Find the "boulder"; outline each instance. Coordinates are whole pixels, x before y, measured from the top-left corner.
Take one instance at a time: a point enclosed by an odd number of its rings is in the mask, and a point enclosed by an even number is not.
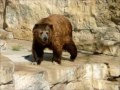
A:
[[[0,56],[0,88],[1,90],[5,90],[9,89],[10,90],[14,90],[14,83],[13,85],[14,81],[13,77],[14,69],[14,65],[12,61],[5,57],[1,55]]]

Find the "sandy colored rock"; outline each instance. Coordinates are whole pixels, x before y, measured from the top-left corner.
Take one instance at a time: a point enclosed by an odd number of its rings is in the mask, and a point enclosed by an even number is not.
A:
[[[67,90],[95,90],[99,89],[108,90],[119,90],[120,85],[119,84],[119,79],[120,72],[119,74],[120,67],[119,69],[120,64],[119,57],[120,56],[116,57],[104,55],[94,55],[90,53],[84,53],[86,52],[78,53],[78,56],[74,62],[70,62],[69,59],[69,54],[65,52],[63,52],[62,59],[62,65],[60,65],[52,63],[52,51],[51,51],[47,49],[45,50],[44,59],[41,65],[31,65],[31,62],[30,62],[32,59],[31,52],[25,50],[27,49],[31,47],[32,43],[33,42],[18,40],[9,40],[11,41],[7,41],[9,46],[7,50],[7,52],[2,52],[2,56],[3,55],[11,59],[15,64],[14,81],[15,79],[15,89],[21,89],[26,90],[26,88],[29,88],[31,90],[34,88],[37,90],[39,90],[38,88],[45,90],[60,90],[58,89]],[[12,51],[10,47],[16,43],[21,45],[26,49],[22,49],[19,51]]]
[[[14,66],[13,62],[8,59],[9,58],[3,57],[1,54],[0,57],[0,89],[3,90],[8,90],[6,89],[14,90],[14,86],[13,81],[14,83],[13,76],[14,70]]]
[[[34,88],[40,90],[37,88],[48,90],[60,90],[58,89],[67,90],[120,90],[120,1],[118,0],[0,0],[0,28],[4,28],[7,32],[11,33],[11,37],[16,39],[25,40],[32,40],[32,29],[35,23],[40,19],[46,17],[51,14],[61,14],[66,16],[71,22],[73,26],[73,31],[74,40],[78,48],[79,52],[78,56],[74,63],[68,60],[69,55],[64,52],[62,57],[63,62],[61,66],[51,63],[52,55],[48,50],[44,56],[44,62],[39,66],[30,66],[31,54],[31,42],[26,44],[26,42],[18,41],[20,42],[11,41],[7,41],[8,47],[6,51],[1,53],[3,55],[7,57],[12,60],[16,64],[14,76],[15,81],[15,85],[16,90],[18,89],[25,89],[27,88],[32,89]],[[2,62],[2,65],[0,61],[0,77],[3,77],[2,79],[0,78],[0,89],[11,89],[14,85],[6,82],[12,81],[13,66],[6,61]],[[23,48],[19,51],[12,51],[12,46],[20,44]],[[0,31],[0,38],[5,36],[9,36],[9,34],[5,32],[4,36]],[[102,53],[102,55],[93,55],[93,52]],[[1,83],[5,83],[10,85],[1,85]],[[22,64],[24,66],[18,66]],[[25,82],[25,84],[22,83]]]
[[[43,0],[35,1],[30,0],[25,1],[21,0],[10,0],[7,2],[6,11],[6,23],[8,26],[8,28],[13,28],[13,31],[12,31],[16,39],[16,37],[21,40],[21,38],[26,40],[27,39],[28,41],[28,38],[24,38],[24,36],[21,36],[15,35],[20,33],[24,30],[24,32],[27,30],[25,29],[22,30],[20,29],[23,25],[23,23],[31,30],[36,22],[41,19],[41,18],[46,17],[51,14],[61,14],[66,16],[71,21],[74,28],[90,28],[97,27],[95,22],[95,18],[91,17],[91,10],[93,14],[96,14],[95,9],[95,1],[90,2],[92,1],[85,2],[77,0],[75,1],[70,0],[68,1],[61,0],[61,1],[54,0],[48,1],[50,0],[46,0],[45,3]],[[29,35],[26,33],[23,34],[27,36]],[[28,34],[32,36],[32,34],[30,33]],[[79,13],[78,11],[79,9]],[[84,17],[85,16],[87,17]],[[16,28],[18,29],[15,29]]]
[[[3,28],[4,18],[5,17],[4,14],[5,4],[5,0],[0,0],[0,21],[1,19],[0,24],[0,28]]]
[[[38,68],[33,67],[35,66],[20,65],[16,65],[16,70],[14,74],[15,86],[15,90],[50,90],[50,87],[48,81],[45,80],[45,75],[46,75],[44,71],[43,71]]]
[[[119,51],[119,45],[111,45],[113,46],[108,45],[104,45],[104,42],[108,42],[107,43],[111,42],[111,40],[115,42],[115,44],[119,42],[120,42],[120,39],[117,39],[120,37],[119,32],[120,22],[119,18],[120,14],[119,8],[120,10],[120,5],[119,7],[120,2],[111,0],[107,1],[101,0],[95,1],[97,0],[81,0],[83,1],[77,0],[59,0],[61,1],[55,0],[29,0],[26,1],[22,0],[8,0],[5,5],[5,1],[1,0],[0,5],[1,3],[1,15],[0,13],[1,19],[1,28],[4,26],[6,30],[12,33],[12,36],[8,35],[8,37],[11,37],[16,39],[25,40],[32,40],[32,29],[35,23],[42,18],[49,16],[47,15],[55,14],[59,14],[64,15],[69,19],[72,24],[74,33],[73,31],[74,40],[78,48],[78,49],[82,49],[88,51],[96,52],[105,54],[110,55],[117,56]],[[97,35],[98,33],[102,33],[102,40]],[[108,33],[112,31],[113,35]],[[109,37],[108,40],[106,41],[106,37]]]

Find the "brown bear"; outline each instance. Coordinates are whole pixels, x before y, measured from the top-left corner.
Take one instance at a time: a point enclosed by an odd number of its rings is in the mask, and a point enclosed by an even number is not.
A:
[[[72,39],[72,26],[68,19],[65,16],[61,15],[54,14],[52,15],[51,15],[45,18],[42,18],[39,22],[34,25],[33,30],[33,41],[32,50],[33,58],[33,62],[37,62],[37,64],[40,64],[43,59],[43,54],[44,54],[43,50],[46,48],[48,48],[52,50],[53,50],[53,57],[52,61],[54,61],[58,63],[59,64],[61,64],[61,59],[62,51],[65,50],[69,52],[71,56],[70,58],[73,62],[77,55],[77,49]]]

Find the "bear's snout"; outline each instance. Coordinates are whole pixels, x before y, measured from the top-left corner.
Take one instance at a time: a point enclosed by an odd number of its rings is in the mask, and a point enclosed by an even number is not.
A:
[[[47,41],[48,39],[49,38],[45,37],[44,36],[43,41]]]
[[[47,35],[43,35],[42,38],[42,42],[46,43],[45,42],[47,43],[48,41],[48,36]]]

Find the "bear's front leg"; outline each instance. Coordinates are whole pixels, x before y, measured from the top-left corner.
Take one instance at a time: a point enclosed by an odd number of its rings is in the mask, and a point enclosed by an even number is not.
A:
[[[37,59],[37,65],[40,65],[43,60],[43,50],[41,48],[38,52],[37,50],[38,61]]]
[[[36,52],[32,47],[32,63],[30,64],[35,65],[37,64],[37,56]]]
[[[37,47],[38,48],[33,48],[32,51],[33,57],[32,64],[37,64],[37,65],[41,64],[41,63],[43,60],[43,48]]]
[[[58,63],[59,64],[61,64],[61,61],[62,49],[55,49],[54,51],[53,49],[53,54],[52,63],[54,61]]]

